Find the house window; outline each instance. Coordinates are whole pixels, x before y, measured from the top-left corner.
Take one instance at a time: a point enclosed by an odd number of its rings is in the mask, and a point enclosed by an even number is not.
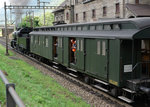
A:
[[[78,4],[78,0],[75,0],[75,4]]]
[[[83,12],[83,20],[86,20],[86,12]]]
[[[100,41],[97,41],[97,55],[100,55],[100,48],[101,50],[100,45]]]
[[[135,0],[135,4],[139,4],[139,0]]]
[[[116,5],[116,14],[119,14],[120,12],[120,6],[118,2]]]
[[[104,7],[103,8],[103,16],[106,16],[107,12],[106,8],[107,10],[106,6]]]
[[[95,18],[96,16],[96,12],[94,8],[92,11],[92,18]]]
[[[56,16],[56,21],[58,21],[58,16]]]
[[[67,11],[66,16],[66,20],[69,20],[69,13]]]
[[[61,16],[61,21],[63,21],[63,16]]]
[[[78,14],[76,12],[76,21],[78,21]]]

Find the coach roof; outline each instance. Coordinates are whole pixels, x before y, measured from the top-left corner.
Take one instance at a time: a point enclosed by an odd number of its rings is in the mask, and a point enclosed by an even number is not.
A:
[[[136,18],[132,19],[123,19],[107,20],[97,22],[89,23],[70,24],[64,25],[59,25],[51,27],[45,27],[37,28],[32,32],[29,34],[36,35],[41,35],[58,36],[62,36],[75,37],[92,38],[97,38],[114,39],[136,39],[136,34],[138,34],[138,38],[145,38],[147,32],[150,36],[150,33],[147,29],[145,35],[143,31],[143,30],[149,28],[150,30],[150,18]],[[71,27],[76,26],[93,25],[104,24],[102,25],[121,24],[125,24],[123,23],[128,23],[134,25],[135,27],[135,29],[131,29],[109,30],[102,30],[88,31],[90,30],[84,31],[77,31],[79,30],[72,31],[66,30],[68,31],[56,31],[58,30],[53,31],[39,30],[41,29],[45,29],[54,28],[54,29],[58,28]],[[35,31],[37,30],[38,28],[38,31]],[[138,33],[141,32],[143,33]],[[139,35],[140,34],[142,35]]]

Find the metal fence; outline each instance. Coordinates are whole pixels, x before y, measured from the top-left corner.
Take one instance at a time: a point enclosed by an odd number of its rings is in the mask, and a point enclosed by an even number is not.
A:
[[[19,97],[15,90],[15,85],[14,84],[10,84],[1,70],[0,71],[0,77],[4,83],[6,87],[6,99],[7,107],[16,107],[17,104],[18,106],[19,107],[25,107],[24,103],[23,102]]]

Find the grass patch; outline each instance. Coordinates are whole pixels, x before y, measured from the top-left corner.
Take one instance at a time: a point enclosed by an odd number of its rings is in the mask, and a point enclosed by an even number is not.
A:
[[[18,57],[9,51],[10,56],[5,56],[5,48],[3,48],[0,44],[0,69],[8,73],[7,79],[8,79],[10,83],[15,83],[17,92],[26,105],[28,107],[87,107],[91,106],[89,105],[84,101],[80,98],[76,96],[72,93],[67,90],[60,85],[53,79],[48,76],[44,75],[38,70],[34,68],[34,67],[19,59],[15,59],[11,57]],[[5,98],[5,87],[1,80],[0,81],[0,99],[3,107],[6,103]]]

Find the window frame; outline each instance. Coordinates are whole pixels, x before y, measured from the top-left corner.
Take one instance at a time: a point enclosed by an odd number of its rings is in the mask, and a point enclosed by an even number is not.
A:
[[[66,15],[66,20],[69,20],[69,12],[67,12]]]
[[[96,51],[97,55],[101,55],[101,41],[99,39],[97,42],[97,53]]]
[[[48,37],[46,35],[45,40],[45,47],[48,47]]]
[[[106,56],[106,41],[103,40],[102,43],[102,56]]]
[[[86,12],[83,12],[83,20],[86,20]]]
[[[120,14],[120,3],[116,3],[115,5],[116,9],[115,12],[116,14]]]
[[[103,16],[107,16],[107,7],[105,5],[103,8]]]
[[[96,18],[96,10],[94,9],[92,9],[92,18]]]

